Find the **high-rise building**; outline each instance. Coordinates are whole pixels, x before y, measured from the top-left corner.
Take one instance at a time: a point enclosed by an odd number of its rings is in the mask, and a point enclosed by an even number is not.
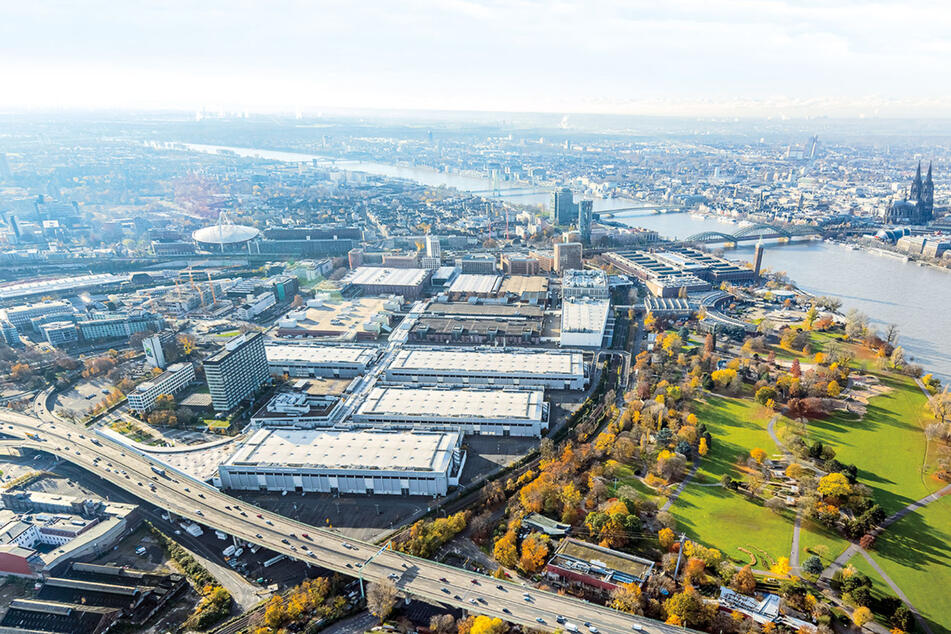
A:
[[[154,367],[165,370],[167,365],[160,335],[156,334],[145,338],[142,341],[143,348],[147,362]]]
[[[436,236],[430,235],[426,235],[425,242],[426,256],[432,258],[441,258],[441,248],[439,238]]]
[[[573,194],[569,188],[563,188],[553,192],[552,195],[551,207],[553,222],[559,225],[567,225],[572,223],[576,220],[577,212],[577,208],[573,201]]]
[[[590,244],[591,232],[591,225],[593,213],[593,200],[582,200],[577,203],[578,211],[578,227],[581,237],[581,241],[586,244]]]
[[[248,333],[237,337],[228,342],[223,349],[204,361],[204,371],[214,407],[219,412],[228,412],[254,392],[269,379],[269,371],[264,344],[264,337],[259,333]]]
[[[554,270],[558,273],[562,273],[567,270],[583,268],[583,247],[581,243],[577,242],[559,242],[554,245]]]

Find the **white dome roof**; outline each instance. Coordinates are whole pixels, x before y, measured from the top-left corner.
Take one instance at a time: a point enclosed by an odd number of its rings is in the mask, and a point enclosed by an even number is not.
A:
[[[199,229],[193,232],[192,237],[196,242],[219,245],[232,244],[246,242],[260,236],[260,231],[253,227],[243,225],[227,224],[217,224]]]

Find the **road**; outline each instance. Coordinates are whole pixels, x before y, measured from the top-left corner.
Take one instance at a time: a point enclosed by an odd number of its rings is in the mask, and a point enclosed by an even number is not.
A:
[[[348,540],[332,530],[311,526],[250,505],[210,486],[170,471],[165,476],[154,473],[151,467],[160,465],[104,438],[93,438],[90,431],[80,426],[50,417],[45,421],[0,407],[0,432],[23,440],[22,446],[47,452],[69,461],[167,511],[291,557],[351,576],[378,582],[390,576],[401,591],[430,603],[456,606],[470,611],[545,630],[557,629],[556,617],[562,615],[575,625],[590,621],[599,631],[614,634],[636,630],[652,634],[671,634],[685,630],[642,617],[625,614],[577,599],[527,587],[389,550],[382,552],[370,562],[366,560],[379,549],[376,545],[356,540]]]

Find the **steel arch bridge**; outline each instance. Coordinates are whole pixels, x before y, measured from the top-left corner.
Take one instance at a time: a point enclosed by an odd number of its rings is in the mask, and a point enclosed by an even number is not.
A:
[[[765,238],[779,238],[790,239],[797,236],[821,235],[822,231],[818,227],[807,225],[782,226],[763,223],[757,223],[740,228],[734,235],[717,231],[706,231],[691,235],[684,239],[684,242],[724,242],[737,243],[743,241],[757,240]]]

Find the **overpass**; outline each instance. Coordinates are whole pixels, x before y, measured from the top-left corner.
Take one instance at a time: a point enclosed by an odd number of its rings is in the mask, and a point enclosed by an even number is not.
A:
[[[0,432],[20,440],[19,446],[49,453],[68,461],[160,508],[169,512],[301,561],[354,577],[376,582],[391,578],[401,593],[411,595],[429,603],[447,605],[547,631],[558,629],[557,617],[562,616],[574,624],[590,622],[602,632],[617,634],[634,630],[651,634],[672,634],[685,630],[642,617],[626,614],[574,598],[543,591],[385,549],[369,560],[380,548],[370,543],[346,538],[334,530],[312,526],[254,506],[232,497],[202,482],[169,470],[163,476],[152,470],[166,466],[101,437],[93,438],[89,429],[45,415],[42,419],[0,408]]]

